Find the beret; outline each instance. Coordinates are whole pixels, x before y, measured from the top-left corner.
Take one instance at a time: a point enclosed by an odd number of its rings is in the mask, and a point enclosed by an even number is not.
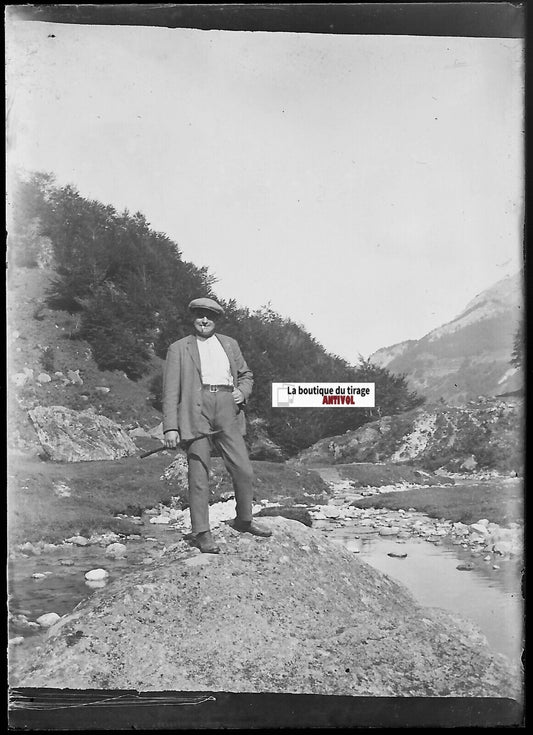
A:
[[[189,303],[188,307],[190,311],[197,309],[204,309],[215,312],[220,315],[224,314],[224,308],[214,300],[210,298],[204,297],[194,299]]]

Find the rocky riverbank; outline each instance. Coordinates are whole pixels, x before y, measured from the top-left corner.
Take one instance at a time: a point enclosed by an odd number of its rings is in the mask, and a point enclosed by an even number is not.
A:
[[[421,608],[402,586],[368,566],[350,552],[329,542],[320,532],[284,518],[263,519],[275,533],[271,539],[258,539],[235,532],[223,522],[215,533],[224,553],[204,556],[183,542],[170,546],[153,567],[133,572],[113,582],[50,626],[44,644],[26,659],[21,649],[15,649],[10,657],[12,686],[161,690],[277,692],[396,696],[520,696],[520,677],[501,657],[490,652],[483,637],[469,624],[439,610]]]

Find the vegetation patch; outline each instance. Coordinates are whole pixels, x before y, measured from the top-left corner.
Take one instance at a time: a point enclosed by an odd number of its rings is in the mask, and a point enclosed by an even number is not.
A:
[[[499,525],[506,526],[513,522],[522,523],[524,510],[523,486],[521,482],[504,480],[500,483],[496,482],[457,484],[453,487],[428,487],[400,492],[384,493],[379,495],[353,501],[351,505],[360,508],[378,508],[396,510],[412,508],[435,518],[470,524],[484,518]]]
[[[171,486],[161,478],[171,458],[160,454],[142,460],[138,457],[128,457],[112,461],[65,463],[42,462],[38,460],[13,460],[9,469],[8,494],[8,517],[10,544],[41,540],[56,543],[76,534],[89,535],[110,530],[122,533],[135,533],[135,526],[115,517],[119,514],[140,515],[143,510],[162,504],[169,505],[173,496],[183,508],[188,505],[186,487],[178,485]],[[254,497],[257,502],[263,499],[291,506],[297,503],[313,504],[327,501],[331,490],[316,473],[307,470],[297,471],[282,463],[253,462],[255,476],[254,485]],[[214,458],[211,481],[211,502],[222,500],[232,493],[231,481],[220,459]]]

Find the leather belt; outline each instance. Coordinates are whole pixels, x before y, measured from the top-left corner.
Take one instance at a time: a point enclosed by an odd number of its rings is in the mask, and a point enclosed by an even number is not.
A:
[[[214,392],[223,391],[233,392],[234,388],[233,386],[229,385],[219,385],[207,384],[203,384],[202,387],[210,392]]]

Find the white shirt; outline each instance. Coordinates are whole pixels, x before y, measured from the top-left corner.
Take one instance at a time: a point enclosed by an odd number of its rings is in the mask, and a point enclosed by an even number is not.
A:
[[[197,343],[200,356],[201,365],[202,381],[205,384],[220,385],[233,385],[233,380],[228,357],[222,345],[216,336],[212,336],[204,340],[197,338]]]

